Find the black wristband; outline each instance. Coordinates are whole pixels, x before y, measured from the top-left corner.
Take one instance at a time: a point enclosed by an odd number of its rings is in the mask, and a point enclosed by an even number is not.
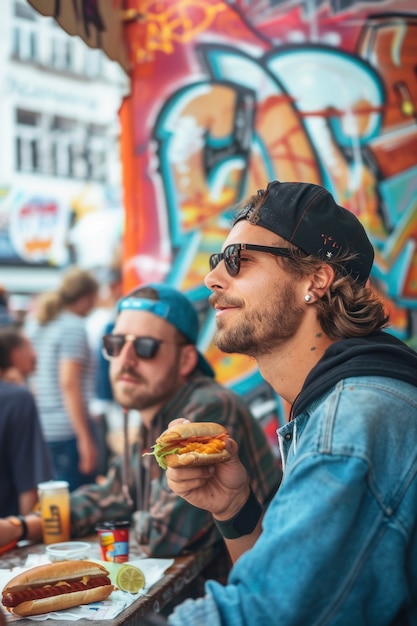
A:
[[[28,529],[26,521],[24,516],[20,515],[16,516],[18,517],[21,523],[22,527],[22,534],[20,538],[20,540],[23,540],[27,538],[28,533]]]
[[[13,515],[6,518],[12,525],[21,527],[21,535],[18,540],[19,541],[23,540],[27,538],[28,530],[27,524],[25,519],[24,516],[20,515]]]
[[[248,499],[239,512],[232,518],[225,521],[221,521],[214,519],[216,526],[224,538],[229,539],[235,539],[253,532],[262,514],[263,509],[252,490],[251,488]]]

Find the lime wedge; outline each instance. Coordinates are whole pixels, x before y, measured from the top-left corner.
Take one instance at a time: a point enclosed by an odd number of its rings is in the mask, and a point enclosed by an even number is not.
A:
[[[117,587],[123,591],[132,593],[136,593],[142,589],[145,585],[145,577],[142,571],[138,567],[125,563],[127,564],[122,564],[117,572],[116,579],[116,583]]]

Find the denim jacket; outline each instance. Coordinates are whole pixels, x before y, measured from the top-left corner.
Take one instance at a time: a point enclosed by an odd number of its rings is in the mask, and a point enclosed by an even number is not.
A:
[[[284,466],[284,478],[280,489],[269,506],[263,521],[263,532],[254,547],[238,559],[231,572],[227,587],[210,580],[206,585],[206,597],[193,601],[189,600],[175,609],[168,623],[174,626],[186,624],[210,626],[409,626],[417,624],[417,386],[392,377],[362,376],[343,379],[303,408],[294,419],[278,431]]]

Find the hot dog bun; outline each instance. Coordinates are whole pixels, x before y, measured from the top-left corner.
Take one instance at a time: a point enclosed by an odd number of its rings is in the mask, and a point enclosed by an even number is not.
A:
[[[2,592],[2,603],[11,613],[21,616],[31,616],[69,608],[80,605],[103,600],[107,598],[114,588],[108,576],[108,571],[101,565],[87,561],[81,560],[79,561],[65,561],[37,566],[19,574],[7,583]]]
[[[62,595],[22,602],[18,606],[11,609],[12,613],[23,617],[37,615],[72,608],[84,604],[105,600],[111,593],[104,587],[101,587],[93,589],[89,589],[85,591],[67,593]]]
[[[156,443],[153,447],[153,453],[159,465],[165,469],[169,467],[198,466],[214,464],[228,460],[231,456],[225,448],[225,442],[228,437],[226,429],[220,424],[212,422],[190,422],[188,423],[181,423],[165,431],[156,439]]]

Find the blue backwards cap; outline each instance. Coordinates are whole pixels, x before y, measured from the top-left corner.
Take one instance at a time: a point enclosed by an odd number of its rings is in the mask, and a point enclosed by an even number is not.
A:
[[[145,285],[139,287],[149,287],[155,290],[159,297],[158,301],[145,298],[128,295],[120,300],[117,305],[117,312],[119,313],[124,310],[128,310],[147,311],[165,320],[171,324],[187,338],[193,345],[197,344],[199,328],[198,316],[190,300],[179,291],[171,287],[161,284],[152,283]],[[214,371],[203,355],[197,349],[198,357],[198,368],[207,375],[214,377]]]

